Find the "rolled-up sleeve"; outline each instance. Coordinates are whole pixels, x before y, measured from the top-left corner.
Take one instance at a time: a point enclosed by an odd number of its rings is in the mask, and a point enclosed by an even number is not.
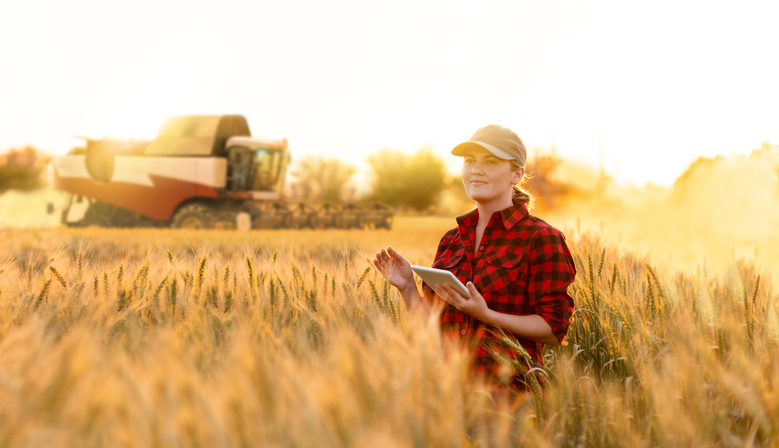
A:
[[[529,261],[528,295],[530,312],[541,316],[550,326],[557,339],[562,342],[567,332],[574,307],[573,299],[567,291],[568,287],[574,280],[576,272],[574,262],[562,232],[552,227],[548,227],[537,230],[532,238],[528,253]]]

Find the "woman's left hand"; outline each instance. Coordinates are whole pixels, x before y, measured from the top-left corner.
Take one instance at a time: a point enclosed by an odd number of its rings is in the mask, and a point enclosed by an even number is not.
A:
[[[466,286],[471,294],[470,298],[464,297],[451,286],[444,284],[437,285],[434,292],[443,300],[453,306],[460,311],[473,317],[483,322],[487,320],[486,318],[490,311],[484,298],[478,291],[472,282],[468,282]]]

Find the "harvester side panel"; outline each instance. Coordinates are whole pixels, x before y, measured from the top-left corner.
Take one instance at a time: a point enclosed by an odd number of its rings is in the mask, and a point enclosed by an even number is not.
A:
[[[106,183],[99,183],[91,178],[86,168],[84,156],[63,156],[55,158],[55,185],[57,189],[117,206],[156,220],[169,220],[178,206],[187,199],[198,197],[217,198],[225,185],[226,160],[222,158],[116,157],[116,166],[113,177]]]

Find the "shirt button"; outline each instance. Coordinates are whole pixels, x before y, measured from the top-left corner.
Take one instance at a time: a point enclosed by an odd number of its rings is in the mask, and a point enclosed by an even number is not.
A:
[[[480,248],[480,250],[484,250],[484,246],[480,246],[479,250]]]
[[[464,328],[461,332],[463,335],[466,334],[466,330]]]

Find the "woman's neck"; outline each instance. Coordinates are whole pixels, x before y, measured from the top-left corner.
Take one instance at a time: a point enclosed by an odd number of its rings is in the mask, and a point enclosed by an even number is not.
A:
[[[513,203],[512,196],[507,196],[509,197],[497,199],[489,202],[477,202],[477,207],[479,214],[479,223],[486,225],[494,212],[503,210],[514,205]]]

